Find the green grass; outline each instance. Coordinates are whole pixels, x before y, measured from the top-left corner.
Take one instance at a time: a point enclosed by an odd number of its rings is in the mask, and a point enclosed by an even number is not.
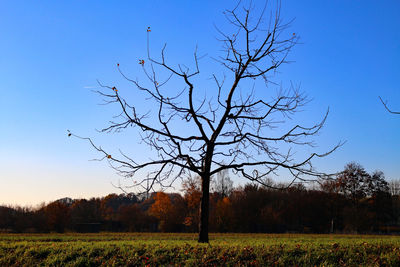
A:
[[[210,245],[196,243],[196,234],[102,233],[100,234],[0,234],[0,266],[33,266],[37,265],[48,266],[147,266],[166,266],[170,265],[193,266],[268,266],[272,265],[283,266],[378,266],[400,266],[400,237],[392,236],[329,235],[273,234],[210,234]]]

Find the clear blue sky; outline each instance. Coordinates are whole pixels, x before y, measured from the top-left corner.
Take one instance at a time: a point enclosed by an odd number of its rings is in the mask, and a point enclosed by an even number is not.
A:
[[[70,129],[83,136],[90,136],[107,148],[122,147],[140,159],[146,156],[147,150],[136,142],[137,135],[132,131],[122,134],[103,136],[94,131],[105,126],[113,114],[112,109],[97,105],[101,100],[86,87],[96,86],[96,79],[120,86],[127,86],[114,68],[118,61],[133,77],[143,78],[137,60],[146,56],[146,28],[151,25],[155,52],[164,42],[168,43],[168,58],[189,62],[196,43],[202,54],[216,55],[218,51],[217,35],[213,26],[223,24],[222,11],[232,5],[230,0],[216,1],[13,1],[0,1],[0,204],[35,204],[68,196],[76,198],[98,196],[119,191],[110,185],[119,179],[105,163],[87,161],[97,156],[85,142],[67,138],[66,130]],[[400,116],[388,114],[378,100],[379,95],[388,100],[391,107],[400,111],[400,86],[398,80],[400,76],[400,1],[339,0],[335,1],[282,1],[282,18],[288,20],[295,18],[291,30],[300,35],[302,44],[296,47],[289,57],[294,63],[281,68],[278,80],[301,83],[302,87],[314,100],[306,109],[305,115],[318,119],[329,105],[331,111],[326,126],[318,139],[321,148],[326,148],[342,140],[348,141],[339,151],[317,163],[322,171],[339,171],[348,161],[357,161],[369,171],[382,170],[388,179],[400,179]],[[217,64],[205,59],[208,65],[199,67],[217,69]]]

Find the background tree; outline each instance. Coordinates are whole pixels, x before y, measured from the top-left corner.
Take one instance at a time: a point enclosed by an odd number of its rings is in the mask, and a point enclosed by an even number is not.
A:
[[[149,210],[149,214],[155,217],[159,220],[159,230],[163,232],[176,232],[183,221],[184,214],[181,212],[185,209],[182,205],[182,197],[178,194],[171,195],[175,199],[171,200],[171,196],[167,194],[163,192],[158,192],[154,199],[155,201],[152,205]]]
[[[187,216],[184,221],[184,225],[186,226],[188,230],[192,232],[196,231],[199,223],[199,209],[201,197],[201,180],[199,176],[193,177],[189,176],[186,180],[183,181],[182,185],[182,189],[184,193],[184,198],[186,202],[187,212]]]
[[[212,191],[217,193],[221,195],[222,198],[229,196],[233,189],[233,181],[230,179],[229,174],[227,169],[224,170],[216,174],[212,179]]]
[[[371,227],[377,230],[382,224],[380,223],[390,220],[392,212],[391,198],[389,191],[389,185],[385,180],[383,172],[379,171],[376,171],[369,175],[359,163],[351,162],[345,166],[344,172],[339,173],[336,184],[339,192],[349,199],[350,204],[344,208],[344,219],[346,220],[347,230],[354,231],[372,231]]]
[[[231,224],[233,216],[233,207],[230,199],[226,196],[222,198],[216,203],[216,226],[217,232],[232,232],[233,230],[232,224]]]
[[[344,218],[346,227],[345,231],[355,232],[364,231],[367,226],[367,222],[368,212],[365,201],[361,201],[368,195],[368,182],[370,175],[366,171],[359,163],[351,162],[345,166],[344,171],[339,174],[337,178],[337,184],[340,193],[344,195],[350,202],[350,205],[347,205],[344,210]]]
[[[326,203],[327,207],[328,214],[330,221],[330,232],[332,233],[339,229],[343,223],[339,220],[342,218],[341,214],[344,207],[346,203],[346,200],[343,194],[339,194],[340,188],[339,188],[337,180],[325,180],[320,185],[320,189],[328,195]]]
[[[366,197],[369,189],[368,180],[370,179],[370,175],[366,171],[360,164],[353,162],[346,164],[344,171],[338,175],[336,184],[339,189],[339,192],[343,194],[348,197],[356,204],[361,198]]]
[[[4,206],[0,206],[0,219],[1,217],[0,224],[0,229],[10,229],[14,226],[13,223],[15,221],[14,214],[15,212],[13,208]]]
[[[389,182],[389,191],[392,196],[396,196],[400,195],[400,180],[398,179],[394,179]]]
[[[143,219],[146,217],[145,213],[141,210],[138,204],[125,204],[121,206],[120,205],[118,212],[118,218],[121,222],[125,229],[132,232],[138,232],[145,228]]]
[[[69,207],[65,204],[59,201],[56,201],[49,204],[44,208],[47,219],[47,223],[51,230],[53,230],[60,233],[64,232],[65,228],[68,223],[70,214],[69,213]]]
[[[130,127],[137,127],[141,133],[142,141],[157,152],[157,158],[144,162],[137,162],[123,151],[119,157],[113,156],[90,139],[85,137],[97,151],[104,156],[99,160],[108,160],[112,167],[126,177],[133,177],[142,171],[148,172],[148,176],[132,186],[148,192],[156,187],[171,186],[175,180],[185,174],[190,173],[201,177],[201,196],[199,230],[199,242],[208,242],[210,182],[212,176],[224,170],[229,170],[252,181],[263,184],[264,178],[283,169],[295,180],[313,179],[324,174],[315,170],[312,163],[312,159],[326,156],[336,149],[340,144],[327,152],[319,153],[313,151],[302,157],[294,156],[299,147],[304,153],[304,146],[314,147],[313,136],[319,133],[325,122],[328,112],[323,117],[321,121],[311,125],[302,125],[295,120],[295,115],[310,99],[295,86],[286,88],[272,83],[270,78],[281,65],[287,63],[287,55],[300,38],[295,33],[287,31],[290,23],[285,23],[280,19],[280,4],[270,12],[266,12],[268,6],[259,7],[239,2],[238,6],[224,12],[230,28],[226,30],[218,29],[223,54],[215,59],[216,64],[220,64],[223,70],[219,73],[206,74],[205,80],[209,80],[210,76],[215,83],[215,89],[206,91],[197,84],[200,77],[200,58],[195,50],[193,68],[182,64],[175,66],[166,61],[165,45],[158,60],[151,55],[148,42],[148,56],[146,60],[140,59],[139,63],[148,79],[147,83],[130,78],[117,66],[122,75],[141,92],[147,95],[146,100],[151,109],[143,111],[137,110],[137,103],[126,100],[127,93],[115,87],[100,84],[103,89],[97,92],[105,99],[106,103],[118,105],[121,111],[110,125],[101,131],[106,132],[118,132]],[[180,84],[183,88],[178,92],[166,87],[171,80],[175,80],[174,87]],[[148,40],[151,29],[147,28]],[[186,131],[181,130],[184,122]]]
[[[372,229],[371,230],[376,232],[381,231],[384,227],[385,222],[389,221],[393,219],[393,211],[392,198],[390,194],[389,184],[386,182],[384,174],[382,171],[375,171],[370,175],[369,188],[369,201],[370,213],[373,214],[372,219],[371,225]]]
[[[73,228],[76,228],[78,224],[87,223],[98,223],[102,221],[101,200],[93,198],[89,200],[83,199],[74,201],[70,208],[70,221]]]

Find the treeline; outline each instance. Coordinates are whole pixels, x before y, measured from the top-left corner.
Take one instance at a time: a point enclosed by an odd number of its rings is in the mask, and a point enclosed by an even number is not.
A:
[[[382,172],[367,173],[362,166],[350,162],[335,180],[322,180],[317,188],[307,188],[299,183],[289,187],[266,181],[267,187],[251,183],[235,188],[227,173],[220,173],[213,181],[213,191],[210,196],[210,232],[298,232],[327,233],[332,232],[373,233],[400,232],[400,200],[399,183],[387,183]],[[86,232],[109,231],[130,231],[196,232],[199,219],[198,210],[201,195],[198,179],[187,179],[183,184],[182,194],[157,192],[145,197],[139,197],[134,194],[111,194],[105,197],[99,198],[73,200],[68,197],[36,208],[31,208],[0,206],[0,231],[15,232],[60,232],[69,231]]]

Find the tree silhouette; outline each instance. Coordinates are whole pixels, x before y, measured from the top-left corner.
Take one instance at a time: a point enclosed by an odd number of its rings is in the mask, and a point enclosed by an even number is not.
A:
[[[304,146],[309,146],[311,151],[315,144],[312,137],[319,133],[326,120],[329,109],[320,121],[312,125],[305,126],[295,121],[294,115],[309,101],[308,97],[295,86],[284,88],[272,82],[270,78],[281,65],[287,63],[287,55],[300,38],[296,34],[288,31],[289,23],[285,23],[280,19],[280,3],[271,12],[271,16],[267,16],[267,4],[261,8],[257,8],[251,4],[243,5],[239,2],[238,6],[224,12],[231,28],[225,31],[217,28],[222,46],[222,55],[215,59],[216,64],[221,66],[223,70],[222,76],[215,73],[210,76],[215,83],[215,90],[207,90],[207,94],[196,84],[200,76],[200,58],[196,49],[193,57],[194,63],[192,68],[180,64],[175,67],[166,61],[166,45],[162,48],[160,58],[156,59],[151,56],[149,46],[150,27],[147,29],[148,45],[148,58],[138,60],[148,80],[146,84],[130,78],[117,66],[119,72],[141,92],[147,95],[146,100],[152,108],[141,113],[135,104],[128,103],[125,96],[116,87],[100,84],[102,90],[97,91],[105,100],[107,104],[117,104],[122,112],[101,132],[118,132],[130,127],[136,127],[141,134],[142,141],[157,152],[158,158],[139,163],[123,152],[118,157],[112,156],[89,138],[84,138],[99,152],[104,156],[98,160],[107,160],[119,174],[132,178],[141,170],[148,170],[148,176],[131,186],[148,192],[156,187],[168,187],[184,175],[191,174],[201,176],[201,194],[199,233],[199,242],[208,242],[210,177],[226,169],[251,181],[270,186],[264,183],[266,177],[276,174],[280,169],[287,170],[294,180],[316,179],[324,175],[313,168],[312,159],[327,156],[339,147],[340,143],[325,153],[311,152],[303,158],[295,157],[295,153],[300,149],[304,152]],[[181,82],[183,89],[178,93],[172,88],[166,89],[171,79]],[[199,98],[202,93],[207,96]],[[187,130],[182,132],[183,125]]]

